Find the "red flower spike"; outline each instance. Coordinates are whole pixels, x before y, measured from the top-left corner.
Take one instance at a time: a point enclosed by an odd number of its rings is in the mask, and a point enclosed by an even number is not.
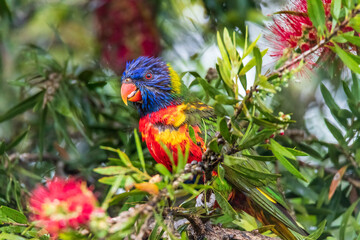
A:
[[[114,0],[96,0],[98,6],[95,11],[97,27],[96,31],[101,55],[101,60],[103,64],[119,74],[124,70],[126,62],[131,60],[140,56],[159,56],[161,49],[159,31],[156,24],[156,13],[155,8],[149,1],[143,0],[128,0],[124,1]]]
[[[31,218],[37,226],[45,228],[53,238],[56,238],[59,233],[70,229],[74,229],[88,224],[93,212],[104,211],[97,207],[97,200],[91,190],[87,188],[86,183],[73,178],[65,179],[55,177],[54,179],[47,181],[46,186],[39,186],[33,191],[29,202],[32,213]]]
[[[295,53],[304,53],[317,45],[321,41],[317,34],[317,30],[313,25],[307,13],[307,0],[290,0],[290,2],[283,11],[273,17],[273,23],[268,28],[272,32],[265,37],[271,42],[272,46],[271,56],[278,58],[284,57],[289,58]],[[324,59],[331,59],[335,54],[325,46],[323,46],[305,59],[308,68],[315,65],[320,56]],[[332,24],[331,9],[331,0],[322,0],[324,6],[326,22],[326,26],[330,32]],[[342,28],[340,32],[346,32],[353,31],[355,30],[347,26]],[[346,50],[350,45],[350,49],[355,47],[352,44],[346,45],[338,44]],[[354,34],[358,36],[358,33]],[[296,65],[292,66],[296,68]]]

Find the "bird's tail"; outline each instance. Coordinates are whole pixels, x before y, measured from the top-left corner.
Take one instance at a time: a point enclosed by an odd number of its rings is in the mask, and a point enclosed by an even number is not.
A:
[[[271,199],[272,204],[275,209],[281,211],[286,218],[288,224],[284,223],[262,208],[243,193],[239,192],[240,191],[233,190],[229,197],[229,202],[235,210],[240,211],[244,211],[250,215],[254,217],[264,225],[273,226],[271,229],[274,233],[283,239],[288,240],[297,240],[297,237],[293,234],[291,230],[289,230],[289,225],[293,225],[297,228],[292,230],[304,236],[310,235],[303,229],[299,226],[296,222],[290,215],[285,207],[275,201],[275,200]]]

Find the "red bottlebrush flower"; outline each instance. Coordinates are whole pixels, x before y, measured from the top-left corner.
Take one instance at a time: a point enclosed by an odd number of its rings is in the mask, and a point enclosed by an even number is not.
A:
[[[85,182],[80,181],[73,178],[65,179],[55,177],[54,179],[48,181],[45,186],[39,186],[33,191],[29,202],[32,213],[32,219],[38,227],[43,227],[50,233],[52,237],[56,237],[61,232],[70,229],[74,229],[88,224],[91,217],[91,214],[103,210],[97,207],[97,200],[92,191],[87,187]]]
[[[318,43],[317,32],[310,19],[307,14],[307,0],[293,0],[286,8],[273,18],[274,23],[270,25],[269,28],[273,35],[266,37],[270,40],[274,47],[272,54],[272,56],[277,57],[281,57],[294,51],[303,52],[308,50],[314,46]],[[323,0],[324,6],[326,10],[326,18],[330,17],[330,10],[331,0]]]
[[[101,59],[104,65],[109,67],[115,72],[120,73],[124,70],[126,62],[141,56],[158,56],[161,50],[159,32],[156,25],[155,16],[156,12],[149,2],[145,0],[129,0],[125,1],[113,0],[95,0],[99,6],[95,11],[97,23],[97,32],[100,49]]]
[[[317,34],[317,30],[313,25],[307,13],[307,0],[291,0],[290,4],[282,11],[273,17],[273,23],[268,27],[272,34],[265,36],[272,43],[272,51],[271,56],[278,58],[284,57],[289,58],[294,53],[300,54],[309,50],[317,45],[321,41]],[[312,54],[305,59],[306,64],[314,65],[320,57],[324,60],[332,60],[335,55],[326,45],[319,48]],[[322,0],[324,6],[326,26],[330,32],[332,24],[331,9],[331,0]],[[350,44],[339,44],[342,48],[351,50],[354,46]],[[346,26],[339,30],[342,32],[355,31],[350,27]],[[358,36],[358,33],[354,34]],[[330,42],[328,45],[332,45]]]

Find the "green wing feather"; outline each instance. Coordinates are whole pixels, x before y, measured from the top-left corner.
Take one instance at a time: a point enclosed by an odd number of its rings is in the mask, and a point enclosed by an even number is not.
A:
[[[290,215],[285,207],[284,201],[281,199],[280,194],[276,194],[276,191],[269,187],[273,184],[265,183],[262,178],[258,181],[254,181],[249,177],[244,175],[241,169],[241,165],[234,165],[230,166],[225,162],[223,166],[225,170],[225,179],[231,183],[237,190],[243,193],[248,197],[258,206],[263,210],[269,215],[273,217],[280,222],[290,229],[302,235],[308,235],[306,231],[299,226],[293,219]],[[263,171],[268,171],[265,167]],[[280,204],[281,201],[284,204]],[[259,167],[256,163],[255,165]]]
[[[216,122],[214,110],[213,108],[209,106],[198,101],[199,102],[187,103],[187,107],[184,111],[186,118],[185,123],[186,123],[191,126],[197,126],[200,128],[201,132],[201,136],[206,144],[208,139],[212,139],[215,133],[216,125],[215,127]]]

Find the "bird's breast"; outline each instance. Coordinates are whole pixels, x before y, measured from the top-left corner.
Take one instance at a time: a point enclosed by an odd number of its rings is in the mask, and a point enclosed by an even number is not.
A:
[[[176,125],[171,124],[169,118],[174,117],[169,114],[168,116],[164,115],[167,118],[162,118],[161,121],[154,121],[154,119],[161,120],[156,115],[152,114],[153,116],[148,115],[140,119],[139,125],[139,129],[142,135],[142,139],[146,142],[148,148],[155,161],[164,165],[170,170],[172,165],[170,158],[164,149],[163,145],[170,150],[175,164],[177,164],[178,152],[179,148],[184,155],[187,147],[189,148],[189,154],[188,163],[194,160],[201,161],[202,154],[205,149],[204,142],[202,138],[199,135],[201,131],[198,126],[193,126],[193,128],[195,133],[196,143],[191,139],[189,132],[189,126],[185,123],[179,124],[179,120],[175,119]]]

